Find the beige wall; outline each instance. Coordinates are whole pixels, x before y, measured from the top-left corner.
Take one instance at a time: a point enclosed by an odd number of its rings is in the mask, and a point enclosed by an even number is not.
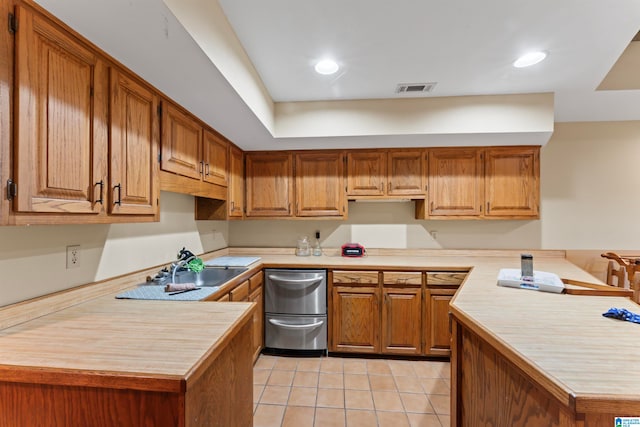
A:
[[[175,259],[177,251],[184,246],[198,254],[228,246],[228,227],[226,222],[211,221],[195,222],[193,215],[193,197],[163,192],[161,196],[161,219],[159,223],[136,224],[0,227],[0,270],[2,274],[0,281],[0,306],[64,289],[169,262]],[[66,270],[66,245],[80,245],[80,267]]]
[[[230,246],[263,246],[294,247],[299,235],[313,236],[320,229],[324,247],[336,247],[354,239],[368,247],[452,248],[570,249],[569,254],[578,264],[600,276],[605,263],[598,255],[604,251],[633,251],[640,246],[640,227],[637,223],[640,201],[635,195],[640,181],[640,121],[608,123],[559,123],[549,143],[541,151],[541,219],[534,221],[425,221],[413,219],[414,202],[376,203],[350,203],[348,221],[193,221],[193,197],[165,192],[161,193],[161,222],[148,224],[0,227],[0,306],[74,286],[169,262],[174,259],[177,250],[185,246],[198,253]],[[81,267],[69,270],[65,269],[66,245],[81,244]]]

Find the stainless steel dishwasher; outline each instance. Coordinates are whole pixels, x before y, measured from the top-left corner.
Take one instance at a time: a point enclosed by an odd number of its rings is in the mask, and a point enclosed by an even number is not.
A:
[[[326,270],[266,269],[265,276],[265,345],[266,349],[289,350],[327,350],[327,289]]]

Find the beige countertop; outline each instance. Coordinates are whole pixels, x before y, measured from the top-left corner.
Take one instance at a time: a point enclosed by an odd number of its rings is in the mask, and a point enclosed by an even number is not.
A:
[[[298,257],[284,250],[246,248],[226,250],[215,255],[260,255],[261,262],[251,266],[250,275],[261,267],[283,267],[353,269],[471,269],[470,274],[452,303],[452,310],[459,319],[485,338],[497,343],[518,366],[531,374],[540,376],[559,399],[567,399],[571,395],[640,395],[640,371],[629,367],[640,341],[640,325],[605,318],[601,315],[611,307],[622,307],[640,313],[640,307],[626,298],[553,294],[495,286],[499,268],[519,268],[519,251],[372,251],[364,258],[342,258],[336,252],[317,257]],[[7,368],[18,366],[183,377],[187,376],[198,364],[251,309],[250,303],[178,302],[114,300],[113,293],[125,288],[125,282],[113,286],[111,292],[0,330],[0,376],[7,376]],[[534,251],[534,269],[553,272],[564,278],[599,283],[597,279],[564,259],[562,251]],[[46,297],[33,302],[44,306]]]
[[[640,306],[627,298],[604,296],[586,296],[548,293],[496,286],[498,271],[502,268],[520,268],[520,251],[424,251],[388,256],[375,254],[360,258],[343,258],[336,254],[320,257],[297,257],[293,255],[261,255],[263,264],[274,266],[295,265],[313,267],[320,265],[337,268],[366,268],[372,266],[384,268],[471,268],[470,274],[452,302],[452,311],[465,325],[500,348],[509,359],[531,376],[543,382],[544,387],[568,405],[574,398],[576,406],[592,404],[598,399],[637,400],[640,395],[640,370],[634,368],[634,356],[640,348],[640,324],[606,318],[601,315],[612,307],[623,308],[640,314]],[[598,279],[564,259],[562,251],[534,251],[534,269],[556,273],[563,279],[602,284]]]

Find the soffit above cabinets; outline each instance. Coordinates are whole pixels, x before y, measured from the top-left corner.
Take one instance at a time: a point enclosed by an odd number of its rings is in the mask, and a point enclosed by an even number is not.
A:
[[[365,2],[299,2],[240,0],[145,0],[134,2],[127,0],[64,1],[38,0],[47,9],[245,150],[344,148],[448,145],[545,144],[553,129],[553,121],[640,120],[640,91],[595,91],[597,87],[638,30],[640,3],[634,0],[621,0],[613,3],[596,0],[570,0],[559,4],[551,0],[525,3],[505,0],[446,2],[406,0],[391,3],[380,0]],[[289,130],[293,116],[287,112],[285,124],[281,111],[303,110],[312,102],[355,102],[371,110],[389,100],[407,102],[445,98],[471,99],[480,96],[526,95],[533,93],[552,94],[553,115],[545,127],[514,132],[506,118],[502,127],[470,132],[462,125],[458,130],[441,134],[429,130],[397,132],[403,121],[381,130],[382,123],[389,123],[404,107],[373,115],[358,123],[359,129],[332,129],[334,122],[318,122],[329,131],[306,134]],[[317,55],[335,48],[344,66],[340,75],[320,81],[310,63]],[[510,64],[525,48],[532,47],[548,51],[547,60],[529,69],[515,70]],[[430,93],[394,93],[398,82],[439,82]],[[343,110],[339,124],[350,120],[353,110]],[[403,117],[409,128],[422,125]],[[334,114],[343,107],[336,104],[327,113]],[[304,119],[294,126],[302,130]],[[460,108],[468,110],[474,102]]]

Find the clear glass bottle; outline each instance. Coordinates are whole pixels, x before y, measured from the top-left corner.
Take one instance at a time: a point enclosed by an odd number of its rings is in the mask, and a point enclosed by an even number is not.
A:
[[[322,254],[322,249],[320,243],[320,233],[321,232],[317,231],[315,237],[316,237],[315,240],[313,247],[313,255],[316,256],[321,256]]]

